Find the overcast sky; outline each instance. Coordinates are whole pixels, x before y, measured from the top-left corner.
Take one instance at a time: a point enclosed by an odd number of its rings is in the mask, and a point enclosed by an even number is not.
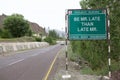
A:
[[[67,9],[80,9],[79,1],[81,0],[0,0],[0,16],[3,13],[7,15],[10,15],[14,13],[22,14],[25,18],[26,19],[32,22],[38,23],[40,26],[48,28],[49,27],[51,28],[49,29],[54,29],[63,30],[61,29],[65,27],[65,19],[64,21],[65,11]]]

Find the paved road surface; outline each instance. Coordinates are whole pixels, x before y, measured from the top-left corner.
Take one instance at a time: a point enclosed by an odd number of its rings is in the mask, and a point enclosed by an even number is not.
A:
[[[0,57],[0,80],[43,80],[43,79],[46,75],[50,66],[52,63],[55,57],[58,52],[62,47],[61,45],[54,45],[56,46],[52,46],[45,48],[40,49],[36,49],[25,51],[19,52],[18,54],[10,56],[4,57]]]

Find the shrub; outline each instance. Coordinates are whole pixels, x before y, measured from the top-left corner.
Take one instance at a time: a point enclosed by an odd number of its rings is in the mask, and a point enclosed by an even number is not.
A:
[[[49,43],[51,45],[57,44],[56,43],[54,39],[50,37],[47,37],[43,40]]]
[[[0,37],[3,38],[12,38],[12,35],[11,34],[8,30],[2,29],[0,31]]]
[[[35,37],[35,39],[36,41],[41,42],[43,40],[41,38],[37,37]]]

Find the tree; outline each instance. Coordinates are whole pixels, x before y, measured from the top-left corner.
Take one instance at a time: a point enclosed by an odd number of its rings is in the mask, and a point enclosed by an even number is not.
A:
[[[55,30],[50,30],[49,33],[49,37],[53,38],[54,39],[58,39],[59,37],[59,36],[56,32]]]
[[[4,21],[4,29],[8,30],[11,34],[13,38],[14,37],[21,37],[26,35],[27,33],[27,36],[30,32],[29,24],[27,20],[25,20],[23,16],[19,14],[14,14],[12,15],[7,17]]]
[[[81,2],[80,0],[80,4],[83,9],[87,9],[88,7],[86,0],[82,0]]]

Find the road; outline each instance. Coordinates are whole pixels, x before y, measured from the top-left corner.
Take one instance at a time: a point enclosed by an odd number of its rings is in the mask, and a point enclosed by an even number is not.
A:
[[[44,48],[38,49],[28,50],[26,51],[22,51],[16,54],[11,56],[1,57],[0,58],[0,80],[42,80],[47,76],[49,76],[49,70],[57,54],[62,47],[62,46],[58,44],[59,45],[56,45]]]

